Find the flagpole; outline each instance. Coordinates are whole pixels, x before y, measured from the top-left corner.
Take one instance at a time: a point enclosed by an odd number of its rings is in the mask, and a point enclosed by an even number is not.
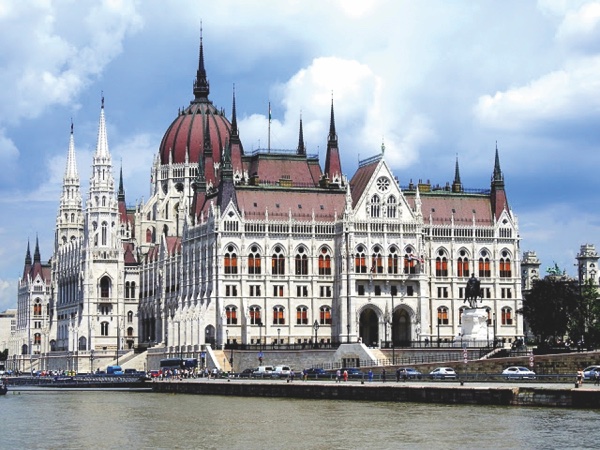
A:
[[[268,153],[270,153],[270,138],[271,120],[271,111],[270,100],[269,102],[269,106],[268,125]]]

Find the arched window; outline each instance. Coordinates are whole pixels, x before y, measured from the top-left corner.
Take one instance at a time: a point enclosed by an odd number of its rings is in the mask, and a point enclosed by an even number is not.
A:
[[[389,254],[388,255],[388,263],[387,261],[388,269],[388,274],[398,274],[399,266],[399,258],[398,251],[396,247],[392,247]]]
[[[101,336],[108,336],[109,323],[107,322],[103,322],[101,323],[100,332]]]
[[[284,325],[285,323],[285,315],[284,317],[285,310],[283,306],[274,306],[273,309],[273,325]]]
[[[125,284],[125,298],[130,298],[130,283],[128,280]]]
[[[283,254],[283,250],[281,246],[275,246],[274,252],[272,256],[272,275],[285,275],[285,258]]]
[[[233,245],[229,245],[225,254],[224,259],[224,274],[238,274],[238,269],[237,256],[235,252],[235,249]]]
[[[367,273],[366,256],[364,247],[360,244],[357,249],[357,253],[355,255],[355,272],[358,273]]]
[[[258,325],[262,326],[261,309],[259,306],[251,306],[249,309],[250,320],[250,324],[253,325]]]
[[[39,333],[35,333],[34,336],[34,344],[36,345],[40,345],[41,343],[41,334]]]
[[[101,238],[101,245],[106,246],[107,244],[108,226],[107,222],[103,222],[101,228],[102,226],[101,233],[102,233]]]
[[[127,333],[127,337],[133,337],[133,327],[128,327],[126,333]]]
[[[131,282],[130,286],[130,290],[131,298],[135,299],[136,297],[136,284],[135,282]]]
[[[459,253],[459,257],[457,261],[457,276],[460,277],[468,277],[469,275],[469,261],[466,253],[463,249]]]
[[[75,222],[75,214],[73,213],[71,213],[71,221],[72,223]]]
[[[448,308],[443,306],[437,309],[438,317],[438,324],[443,325],[448,325],[449,323]]]
[[[109,277],[108,276],[104,276],[100,281],[100,297],[103,298],[109,298],[110,296],[111,281]]]
[[[396,214],[397,208],[396,198],[394,196],[390,196],[387,200],[387,217],[390,218],[396,218]]]
[[[103,207],[106,206],[106,197],[104,196],[102,196],[102,205]]]
[[[297,312],[297,320],[296,324],[299,325],[307,325],[308,323],[308,308],[305,306],[299,306],[296,308]]]
[[[513,323],[512,311],[511,308],[507,307],[503,307],[501,311],[501,321],[502,325],[512,325]]]
[[[499,276],[502,278],[508,278],[512,276],[511,263],[510,257],[507,251],[503,251],[502,254],[502,258],[501,256],[500,261],[499,270],[500,268]]]
[[[379,246],[375,246],[373,250],[372,256],[371,259],[371,272],[374,273],[379,273],[377,274],[383,273],[383,257],[381,253],[381,249]]]
[[[133,311],[128,311],[127,316],[127,322],[132,324],[134,315]]]
[[[331,256],[328,248],[324,247],[321,250],[321,255],[319,255],[319,275],[331,275]]]
[[[408,247],[404,256],[404,274],[417,274],[417,258],[413,253],[413,249],[410,247]]]
[[[230,325],[235,325],[238,323],[237,316],[237,307],[235,306],[227,306],[226,309],[226,314],[227,324]]]
[[[379,196],[375,195],[371,198],[370,207],[370,213],[371,217],[377,218],[380,217],[381,211],[380,199]]]
[[[296,255],[295,260],[295,275],[308,275],[308,258],[303,247],[300,247]]]
[[[443,250],[439,250],[438,255],[436,259],[436,276],[441,277],[447,277],[448,275],[448,261],[446,257],[445,253]]]
[[[39,299],[36,299],[36,303],[34,304],[33,311],[33,315],[37,317],[42,315],[42,306]]]
[[[479,277],[485,277],[489,278],[491,275],[490,265],[490,261],[486,251],[483,251],[478,261]]]
[[[319,321],[321,325],[331,325],[332,322],[331,309],[329,306],[321,306],[320,309],[320,321]]]
[[[248,274],[261,274],[261,257],[257,246],[253,245],[251,248],[251,252],[248,257]]]
[[[151,227],[146,230],[146,242],[149,243],[153,243],[154,241],[154,229]]]

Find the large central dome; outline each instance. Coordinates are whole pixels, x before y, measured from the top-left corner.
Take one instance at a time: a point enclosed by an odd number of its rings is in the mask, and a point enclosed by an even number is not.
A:
[[[205,153],[205,148],[208,144],[212,150],[212,158],[215,163],[220,163],[222,151],[225,145],[232,127],[231,124],[222,111],[218,111],[208,98],[209,92],[209,85],[204,66],[202,39],[200,45],[199,65],[193,91],[195,99],[190,102],[190,106],[179,112],[178,116],[171,124],[167,130],[161,142],[159,151],[162,165],[185,163],[187,154],[187,161],[191,163],[198,162],[200,157]]]

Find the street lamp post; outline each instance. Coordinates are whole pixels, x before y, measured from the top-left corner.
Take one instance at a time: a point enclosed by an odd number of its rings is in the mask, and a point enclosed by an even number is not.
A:
[[[231,341],[230,343],[229,336],[229,331],[230,330],[226,329],[227,343],[230,347],[230,355],[229,362],[231,367],[232,373],[233,371],[233,345]]]
[[[281,329],[279,328],[277,328],[278,336],[278,346],[279,346],[281,342],[280,337]]]
[[[315,332],[315,339],[314,348],[318,348],[317,337],[318,330],[320,326],[317,320],[316,319],[313,325],[313,328]]]
[[[440,329],[441,319],[439,315],[440,314],[438,310],[437,328],[437,345],[438,349],[440,346]]]
[[[394,310],[395,306],[394,301],[394,293],[392,290],[391,295],[392,304],[391,319],[391,333],[392,353],[392,364],[395,364],[395,352],[394,331]]]
[[[94,349],[91,349],[90,354],[90,373],[93,374],[93,370],[94,354]]]

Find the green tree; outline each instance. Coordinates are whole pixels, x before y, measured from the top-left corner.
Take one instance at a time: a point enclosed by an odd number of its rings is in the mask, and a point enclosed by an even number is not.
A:
[[[579,285],[574,281],[553,277],[548,277],[535,281],[531,290],[526,296],[523,302],[523,317],[528,322],[533,333],[539,337],[541,342],[564,337],[570,330],[570,320],[576,312],[580,302]]]
[[[598,320],[600,312],[600,300],[598,297],[598,288],[592,279],[587,279],[581,287],[581,294],[578,306],[572,314],[569,321],[569,335],[573,340],[578,341],[582,339],[587,344],[595,344],[600,342],[600,321]]]

